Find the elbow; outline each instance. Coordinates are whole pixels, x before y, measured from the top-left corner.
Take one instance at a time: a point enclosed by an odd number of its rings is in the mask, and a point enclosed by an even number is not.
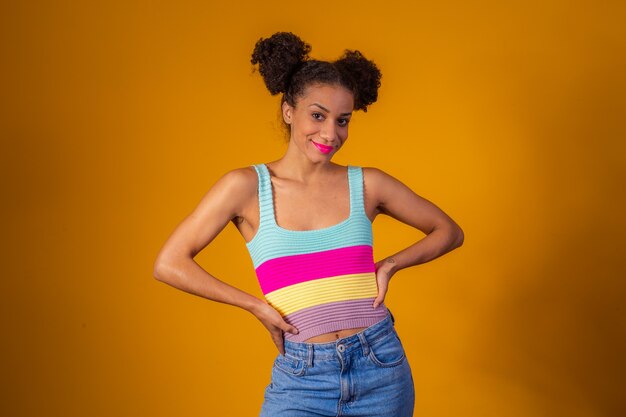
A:
[[[453,234],[452,232],[453,238],[453,248],[456,248],[461,247],[464,241],[464,233],[462,229],[459,226],[455,224],[454,227]]]
[[[170,284],[175,281],[179,280],[183,270],[187,268],[189,260],[193,261],[193,257],[182,254],[178,251],[172,251],[162,250],[157,256],[153,265],[153,278],[160,281]]]
[[[158,261],[154,263],[153,270],[153,278],[159,281],[164,281],[165,271],[166,267],[161,263]]]
[[[439,228],[446,235],[446,239],[448,250],[449,251],[453,250],[463,245],[464,239],[464,232],[457,223],[451,220],[446,223]]]
[[[172,276],[172,274],[175,269],[172,262],[166,260],[161,257],[158,257],[155,262],[153,266],[153,278],[159,281],[166,282],[168,281],[168,277]]]

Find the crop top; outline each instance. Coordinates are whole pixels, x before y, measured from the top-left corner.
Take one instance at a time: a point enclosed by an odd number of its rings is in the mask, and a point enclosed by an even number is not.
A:
[[[350,216],[336,225],[314,230],[289,230],[278,226],[275,218],[270,172],[265,164],[253,165],[258,175],[258,191],[260,218],[258,230],[252,240],[246,243],[263,294],[267,302],[279,312],[285,321],[298,329],[299,333],[295,335],[284,331],[284,339],[301,342],[318,335],[344,329],[371,326],[387,317],[387,307],[382,303],[375,308],[371,307],[378,293],[373,256],[372,224],[365,212],[363,196],[363,176],[361,167],[348,165],[348,173],[350,201]]]

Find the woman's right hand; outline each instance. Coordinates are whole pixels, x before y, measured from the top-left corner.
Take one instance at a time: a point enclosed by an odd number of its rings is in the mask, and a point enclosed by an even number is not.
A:
[[[255,315],[257,318],[269,331],[273,341],[281,354],[284,355],[284,344],[283,331],[286,331],[295,334],[299,331],[293,326],[284,321],[280,313],[264,300],[264,304],[256,311]]]

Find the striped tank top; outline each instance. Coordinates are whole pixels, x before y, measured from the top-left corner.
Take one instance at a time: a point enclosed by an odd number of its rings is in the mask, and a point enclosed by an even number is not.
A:
[[[260,215],[259,228],[252,240],[246,243],[263,294],[267,302],[279,312],[285,321],[300,330],[297,335],[284,331],[284,339],[301,342],[318,335],[344,329],[370,326],[384,319],[388,313],[383,302],[376,308],[371,307],[377,295],[377,287],[373,254],[372,224],[364,210],[362,168],[348,165],[348,173],[350,201],[350,216],[338,224],[320,229],[299,231],[285,229],[277,225],[274,212],[272,186],[269,170],[265,164],[253,165],[258,175],[258,192]]]

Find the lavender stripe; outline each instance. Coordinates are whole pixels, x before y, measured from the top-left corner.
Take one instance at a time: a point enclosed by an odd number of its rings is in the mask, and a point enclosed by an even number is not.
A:
[[[302,342],[309,338],[322,334],[344,329],[363,327],[368,327],[378,322],[387,316],[387,309],[384,302],[375,309],[372,306],[375,297],[371,298],[345,301],[340,301],[328,303],[303,309],[284,317],[285,321],[298,329],[299,333],[296,336],[288,332],[284,332],[284,339],[297,342]]]

